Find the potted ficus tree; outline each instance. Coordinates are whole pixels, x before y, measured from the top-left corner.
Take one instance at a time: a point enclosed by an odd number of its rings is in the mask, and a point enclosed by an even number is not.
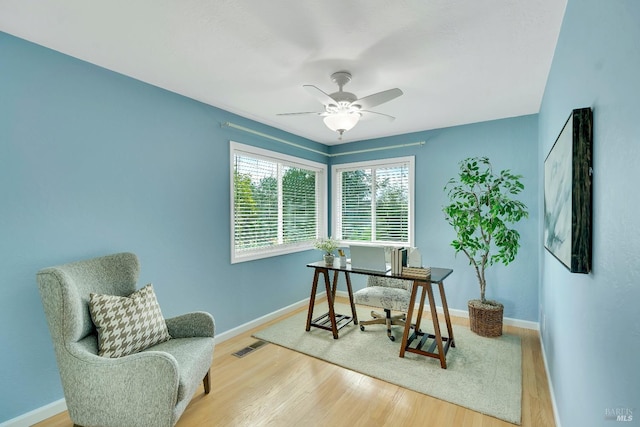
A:
[[[528,216],[527,207],[520,201],[513,198],[525,188],[520,181],[523,176],[513,174],[508,169],[494,175],[490,161],[485,157],[466,158],[459,163],[459,176],[449,180],[444,189],[448,195],[450,203],[442,208],[446,219],[456,232],[456,237],[451,243],[457,255],[461,251],[467,256],[476,273],[480,288],[480,299],[469,300],[468,304],[471,330],[481,336],[498,336],[502,335],[503,305],[496,301],[486,299],[486,286],[485,271],[487,267],[496,263],[507,265],[515,259],[519,248],[519,232],[509,226]]]

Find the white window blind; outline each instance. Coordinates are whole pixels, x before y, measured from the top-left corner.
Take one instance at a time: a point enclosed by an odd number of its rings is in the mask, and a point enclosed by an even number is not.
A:
[[[337,165],[333,167],[335,204],[334,211],[334,237],[347,242],[368,242],[393,245],[411,245],[413,241],[414,157],[398,158],[379,161]]]
[[[317,237],[324,233],[326,201],[326,166],[305,160],[232,142],[231,148],[232,176],[232,225],[232,262],[237,262],[309,249]]]

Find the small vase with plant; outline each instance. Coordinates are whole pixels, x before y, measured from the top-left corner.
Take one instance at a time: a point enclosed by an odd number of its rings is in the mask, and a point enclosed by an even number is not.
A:
[[[443,209],[446,219],[456,232],[456,238],[451,243],[456,253],[463,252],[468,258],[475,271],[480,287],[480,300],[470,300],[468,304],[471,330],[482,336],[500,336],[502,332],[503,304],[485,298],[486,285],[485,272],[487,267],[496,263],[501,263],[506,266],[515,259],[519,248],[519,232],[508,226],[528,217],[527,207],[520,201],[514,199],[524,188],[521,175],[512,174],[510,170],[503,170],[498,174],[494,174],[489,159],[485,157],[466,158],[459,163],[459,176],[448,181],[445,187],[450,201]]]
[[[324,252],[324,261],[327,266],[332,266],[334,261],[334,252],[339,246],[338,241],[331,237],[326,238],[321,238],[315,241],[314,245],[316,249],[318,249]]]

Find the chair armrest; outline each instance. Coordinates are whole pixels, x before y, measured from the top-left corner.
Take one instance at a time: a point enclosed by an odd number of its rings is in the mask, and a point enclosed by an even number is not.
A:
[[[213,316],[206,312],[192,312],[165,320],[169,333],[172,338],[206,337],[214,337],[215,333],[215,322]]]
[[[79,346],[72,346],[69,350],[72,356],[60,367],[69,411],[75,423],[82,425],[94,425],[105,419],[105,411],[115,425],[135,425],[142,419],[149,421],[148,425],[169,426],[177,400],[180,375],[176,359],[168,353],[156,351],[146,351],[118,358],[105,358],[87,352]]]

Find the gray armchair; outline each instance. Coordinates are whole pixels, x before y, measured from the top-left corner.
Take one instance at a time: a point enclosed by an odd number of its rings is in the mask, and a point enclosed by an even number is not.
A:
[[[43,269],[36,275],[53,343],[69,415],[75,425],[87,426],[120,427],[147,426],[151,427],[174,426],[203,380],[205,394],[210,390],[209,373],[214,347],[214,319],[209,313],[195,312],[165,320],[171,339],[136,353],[116,358],[98,357],[98,339],[88,306],[90,293],[127,296],[135,291],[139,272],[139,263],[135,254],[122,253]]]

